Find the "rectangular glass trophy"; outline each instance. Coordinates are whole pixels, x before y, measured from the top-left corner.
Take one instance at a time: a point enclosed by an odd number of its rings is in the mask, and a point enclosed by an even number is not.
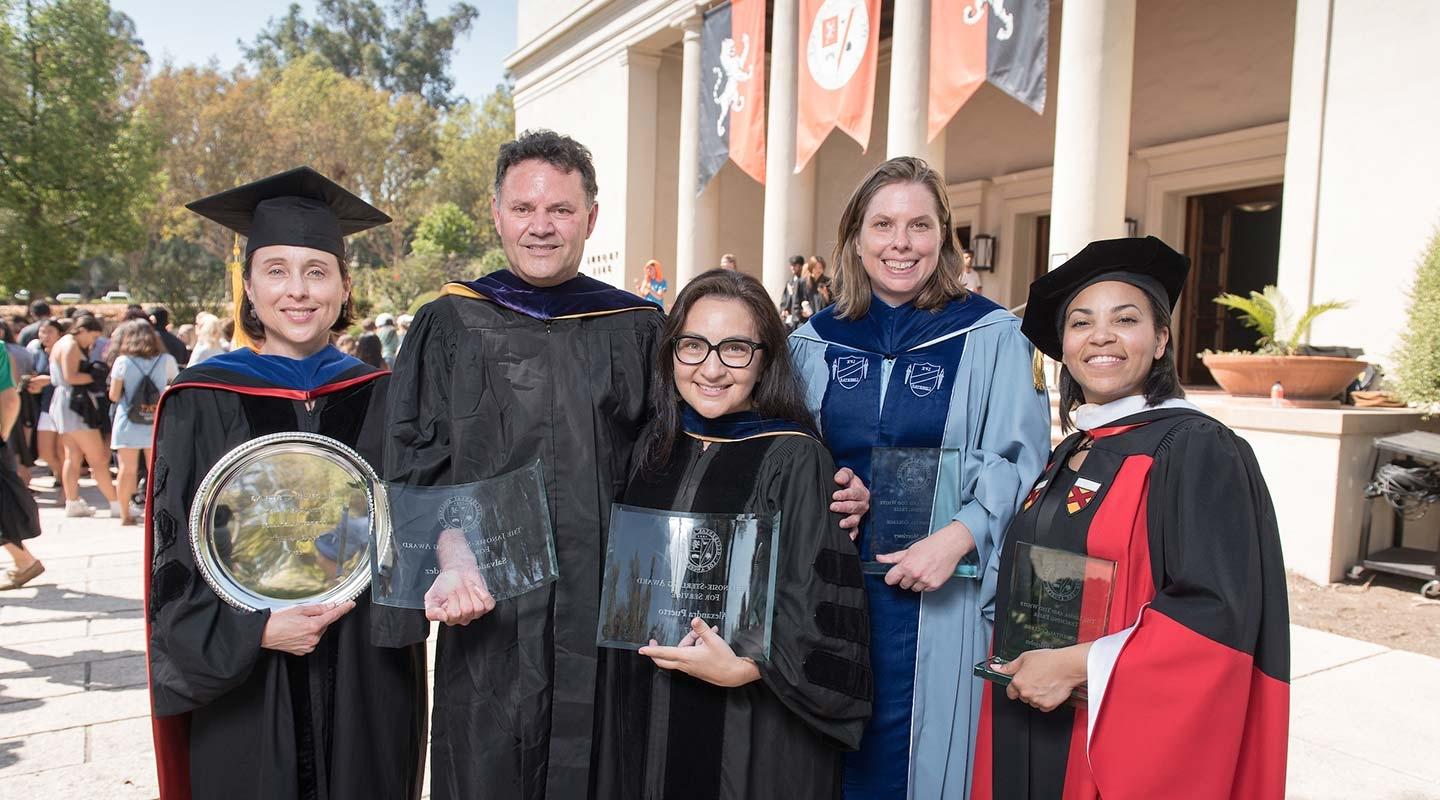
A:
[[[416,486],[385,482],[383,492],[391,522],[389,536],[375,538],[372,562],[372,600],[383,605],[407,608],[425,608],[424,597],[438,574],[445,568],[477,568],[488,592],[498,601],[513,597],[558,579],[558,570],[541,461],[537,459],[532,465],[486,480],[453,486]]]
[[[995,656],[974,666],[974,675],[1003,685],[1010,683],[1010,676],[994,671],[993,666],[1008,663],[1028,650],[1061,648],[1096,640],[1106,634],[1117,562],[1026,542],[1016,542],[1006,608],[998,609],[995,636]],[[1073,692],[1069,702],[1082,704],[1088,699],[1083,684]]]
[[[867,542],[866,559],[862,562],[863,572],[884,575],[894,566],[873,560],[877,554],[895,553],[930,535],[943,450],[936,448],[908,448],[878,447],[872,449],[870,473],[871,507],[866,519]],[[979,577],[978,556],[973,549],[957,565],[954,576],[972,578]]]
[[[691,631],[691,619],[698,617],[719,629],[718,634],[741,656],[765,661],[769,654],[780,515],[728,514],[701,514],[656,510],[617,504],[612,506],[602,585],[597,646],[635,650],[654,640],[662,645],[675,646]]]

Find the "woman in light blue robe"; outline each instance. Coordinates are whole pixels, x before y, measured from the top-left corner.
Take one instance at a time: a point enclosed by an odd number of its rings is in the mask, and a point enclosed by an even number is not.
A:
[[[1050,428],[1048,398],[1033,369],[1033,348],[1020,332],[1018,319],[990,300],[964,291],[943,181],[922,160],[898,157],[879,166],[861,182],[842,215],[835,257],[839,270],[834,303],[790,336],[790,346],[813,412],[837,463],[860,474],[877,498],[859,542],[862,560],[883,564],[862,578],[870,603],[874,714],[857,753],[847,755],[844,782],[846,798],[968,799],[982,681],[973,677],[972,667],[987,656],[994,615],[995,583],[1004,531],[1047,458]],[[889,478],[871,473],[872,447],[923,448],[940,456],[929,536],[898,553],[872,552],[868,536]],[[976,563],[979,578],[954,577],[958,564]]]

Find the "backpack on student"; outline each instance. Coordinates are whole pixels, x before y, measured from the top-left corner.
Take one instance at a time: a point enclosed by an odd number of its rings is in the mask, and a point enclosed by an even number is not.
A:
[[[153,425],[161,393],[151,376],[155,368],[160,362],[162,358],[157,357],[146,372],[139,385],[132,395],[127,396],[127,417],[131,423],[143,425]]]

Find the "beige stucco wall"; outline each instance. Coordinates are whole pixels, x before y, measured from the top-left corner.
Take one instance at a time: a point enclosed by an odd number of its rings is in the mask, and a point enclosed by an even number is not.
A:
[[[517,4],[517,44],[522,47],[532,40],[540,36],[573,12],[589,4],[591,0],[520,0]]]
[[[1362,346],[1370,358],[1387,362],[1404,325],[1405,291],[1412,281],[1417,258],[1440,219],[1440,150],[1435,146],[1440,129],[1440,85],[1440,4],[1429,0],[1391,0],[1381,9],[1365,0],[1317,0],[1302,19],[1303,42],[1324,80],[1312,80],[1311,91],[1297,95],[1291,129],[1308,137],[1307,159],[1294,170],[1309,177],[1314,201],[1287,210],[1281,268],[1282,286],[1299,301],[1350,300],[1352,308],[1323,317],[1314,327],[1314,343]]]

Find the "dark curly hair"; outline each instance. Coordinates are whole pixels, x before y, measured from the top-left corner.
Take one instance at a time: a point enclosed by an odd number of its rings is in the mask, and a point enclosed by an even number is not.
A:
[[[526,130],[516,139],[502,145],[497,156],[494,194],[498,197],[509,169],[517,164],[530,160],[540,160],[566,173],[579,171],[588,206],[594,206],[598,192],[595,169],[590,151],[574,139],[547,129]]]

